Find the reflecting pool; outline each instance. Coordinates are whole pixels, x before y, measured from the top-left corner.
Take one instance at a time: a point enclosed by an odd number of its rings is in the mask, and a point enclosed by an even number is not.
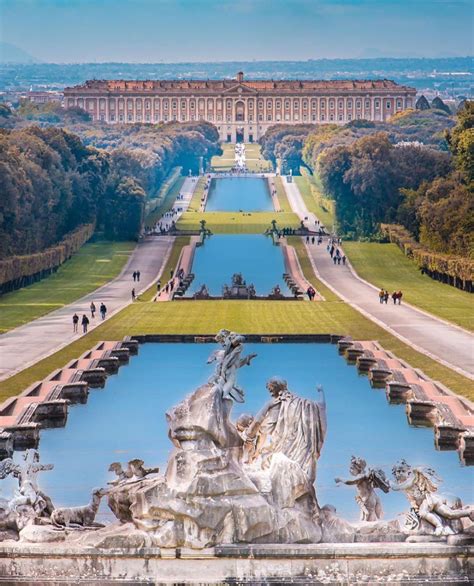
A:
[[[240,272],[248,284],[253,283],[258,295],[268,295],[275,285],[279,285],[283,295],[292,296],[291,292],[286,285],[282,276],[285,271],[284,259],[280,247],[273,244],[271,238],[259,234],[255,235],[214,235],[205,241],[204,245],[196,249],[192,268],[195,278],[187,292],[187,296],[192,296],[204,283],[212,296],[221,296],[223,284],[231,285],[232,274]]]
[[[349,460],[352,454],[364,457],[371,466],[382,466],[389,477],[393,463],[403,457],[411,464],[431,465],[444,480],[441,490],[443,494],[458,495],[466,502],[472,502],[473,470],[459,465],[457,452],[437,452],[434,447],[433,429],[408,427],[403,406],[392,406],[387,403],[384,391],[371,389],[366,378],[358,375],[355,367],[347,365],[335,346],[327,344],[286,344],[246,344],[246,352],[259,354],[252,365],[239,370],[239,383],[246,391],[246,404],[234,406],[233,419],[243,412],[256,413],[268,399],[265,381],[274,374],[287,378],[290,390],[305,397],[315,398],[317,385],[322,384],[325,391],[328,413],[328,431],[317,471],[317,496],[320,504],[333,503],[341,515],[350,520],[358,520],[358,507],[354,500],[355,490],[351,487],[337,487],[333,480],[337,476],[348,477]],[[211,344],[147,344],[141,346],[139,354],[115,376],[109,378],[104,389],[91,391],[87,404],[70,407],[67,427],[42,431],[39,448],[42,463],[54,463],[54,471],[41,473],[40,485],[52,498],[56,506],[86,504],[93,487],[104,485],[111,477],[107,470],[110,463],[140,457],[148,466],[160,465],[163,470],[172,447],[167,435],[165,412],[207,379],[213,369],[205,360],[216,347]],[[409,508],[402,493],[391,493],[381,495],[386,518],[392,518]],[[112,520],[113,516],[103,502],[98,520]],[[4,483],[3,496],[8,494]]]
[[[259,211],[273,211],[274,208],[269,190],[268,183],[266,179],[255,177],[229,177],[225,178],[212,179],[209,193],[206,205],[206,211],[242,211],[246,212]]]

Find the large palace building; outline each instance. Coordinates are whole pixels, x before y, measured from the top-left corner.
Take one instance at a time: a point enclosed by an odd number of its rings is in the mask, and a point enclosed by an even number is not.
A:
[[[270,126],[277,124],[311,124],[330,123],[343,124],[352,120],[363,119],[374,121],[385,121],[398,112],[414,106],[416,90],[389,80],[336,80],[332,81],[256,80],[245,81],[243,73],[239,72],[236,79],[220,80],[129,81],[119,80],[92,80],[64,90],[65,106],[83,108],[96,120],[112,124],[129,123],[147,123],[152,124],[174,121],[182,122],[204,120],[213,123],[218,128],[222,142],[253,142],[259,139]]]

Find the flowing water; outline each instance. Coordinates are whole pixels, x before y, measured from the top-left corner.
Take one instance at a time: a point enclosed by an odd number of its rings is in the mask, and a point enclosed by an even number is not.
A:
[[[460,465],[456,452],[439,452],[435,450],[433,430],[428,428],[412,428],[407,423],[403,406],[392,406],[387,403],[384,391],[371,389],[367,378],[358,375],[356,368],[346,364],[333,344],[246,344],[246,352],[259,354],[250,367],[244,367],[239,373],[239,383],[246,391],[246,403],[235,406],[232,415],[234,421],[241,412],[255,413],[269,400],[265,384],[269,376],[278,375],[287,378],[290,390],[302,396],[317,398],[316,385],[323,384],[327,403],[328,431],[318,467],[316,484],[319,504],[332,503],[343,517],[353,521],[358,519],[358,507],[354,501],[355,489],[351,487],[337,487],[333,480],[337,475],[347,479],[350,457],[354,454],[365,458],[370,466],[381,466],[390,477],[392,464],[403,457],[411,464],[431,465],[445,481],[440,490],[444,494],[460,496],[464,502],[472,502],[473,470]],[[206,380],[212,371],[212,365],[206,365],[206,359],[216,346],[212,344],[144,344],[128,366],[122,367],[117,375],[109,378],[104,389],[91,390],[87,404],[70,407],[67,427],[41,431],[40,448],[41,462],[54,464],[54,471],[41,473],[40,485],[52,498],[56,506],[82,505],[88,502],[92,489],[113,479],[107,468],[112,461],[124,462],[136,457],[142,458],[148,466],[160,465],[163,470],[172,447],[167,435],[165,412]],[[386,518],[392,518],[410,508],[402,493],[381,494]],[[99,521],[113,520],[113,516],[103,502]],[[4,480],[2,496],[7,497],[9,492]]]
[[[228,177],[224,178],[212,179],[206,206],[206,211],[223,211],[227,212],[238,211],[248,212],[265,211],[273,211],[274,208],[266,179],[257,177]]]
[[[285,270],[284,260],[280,247],[273,244],[271,238],[261,235],[214,235],[205,241],[204,246],[197,247],[191,271],[195,274],[195,278],[187,292],[187,296],[192,296],[204,283],[212,296],[221,296],[223,284],[231,285],[233,273],[240,272],[248,284],[252,283],[256,289],[257,295],[267,296],[274,286],[278,284],[283,295],[292,296],[282,277]]]

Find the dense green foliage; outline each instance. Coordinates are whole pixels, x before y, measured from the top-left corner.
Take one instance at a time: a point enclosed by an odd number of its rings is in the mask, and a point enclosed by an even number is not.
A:
[[[348,146],[340,146],[325,150],[320,156],[318,162],[319,171],[325,190],[335,198],[339,226],[344,234],[356,237],[372,235],[380,222],[392,222],[396,220],[399,207],[404,200],[399,188],[417,189],[424,181],[430,181],[438,176],[447,174],[450,169],[450,160],[448,154],[433,149],[410,144],[395,146],[391,143],[386,133],[377,133],[357,140]]]
[[[300,167],[303,163],[302,156],[302,150],[305,139],[311,132],[315,130],[315,125],[306,124],[300,125],[278,125],[269,128],[265,134],[259,141],[262,148],[262,155],[268,160],[270,160],[275,168],[279,163],[281,173],[286,174],[292,173],[299,174]]]
[[[219,151],[217,128],[207,123],[200,122],[185,124],[114,126],[89,123],[87,114],[63,109],[54,104],[40,106],[24,103],[15,114],[7,108],[1,111],[0,121],[4,128],[0,133],[0,187],[3,196],[0,202],[0,258],[38,253],[57,243],[72,230],[83,224],[96,224],[96,230],[108,239],[135,240],[141,232],[146,198],[156,196],[165,178],[173,167],[180,166],[186,171],[198,169],[200,157],[206,162]],[[39,124],[31,127],[32,119]]]

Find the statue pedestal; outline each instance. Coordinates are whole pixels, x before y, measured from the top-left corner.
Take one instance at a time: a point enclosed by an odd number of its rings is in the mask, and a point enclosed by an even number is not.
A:
[[[8,576],[11,581],[18,580],[44,583],[62,581],[77,583],[95,582],[104,585],[118,583],[136,583],[140,581],[193,584],[205,582],[211,584],[221,583],[225,581],[258,584],[271,580],[278,581],[302,580],[312,583],[338,583],[371,582],[370,577],[377,576],[377,581],[394,584],[405,583],[411,579],[439,585],[455,581],[470,581],[474,547],[429,543],[419,544],[407,543],[288,545],[224,545],[204,550],[147,548],[102,550],[63,544],[31,545],[11,543],[0,546],[0,576]]]

